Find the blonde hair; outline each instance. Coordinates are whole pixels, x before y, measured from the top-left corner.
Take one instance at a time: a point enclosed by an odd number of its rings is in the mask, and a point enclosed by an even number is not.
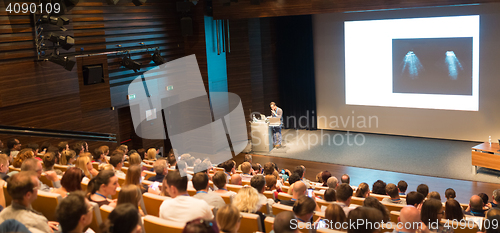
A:
[[[237,208],[240,212],[254,213],[259,210],[260,206],[259,204],[260,200],[259,194],[255,188],[248,186],[244,186],[239,190],[238,194],[234,196],[233,201],[233,203]]]
[[[129,157],[129,164],[130,166],[135,165],[141,165],[142,160],[141,159],[140,155],[137,153],[132,153]]]
[[[93,155],[89,152],[84,152],[79,156],[82,157],[80,156],[85,156],[89,158],[90,162],[93,158]]]
[[[134,166],[130,166],[126,174],[125,180],[123,186],[132,185],[138,185],[140,184],[141,172],[142,171],[140,166],[136,165],[132,165]]]
[[[114,171],[114,167],[110,164],[108,164],[102,163],[104,164],[100,164],[98,168],[99,168],[99,171],[108,170]]]
[[[17,155],[12,164],[15,168],[20,168],[23,162],[28,159],[34,157],[34,153],[32,149],[30,148],[24,148],[26,149],[22,149]]]
[[[68,162],[73,158],[76,156],[76,152],[73,150],[65,150],[61,152],[61,156],[60,163],[62,165],[68,165]]]
[[[85,176],[89,178],[90,180],[92,177],[92,176],[87,168],[87,163],[90,163],[90,158],[86,156],[79,156],[75,163],[75,167],[81,168],[85,175]]]
[[[237,208],[231,204],[227,204],[221,208],[217,211],[216,220],[218,226],[220,231],[223,232],[237,232],[238,230],[238,224],[240,221],[240,216],[241,216]]]
[[[146,154],[147,159],[150,160],[155,160],[156,158],[156,150],[155,148],[152,148],[148,149],[148,150]]]

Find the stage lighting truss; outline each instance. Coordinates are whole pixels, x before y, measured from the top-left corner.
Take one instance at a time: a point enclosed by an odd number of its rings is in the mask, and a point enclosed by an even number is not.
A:
[[[49,56],[47,60],[51,62],[55,63],[65,68],[66,70],[71,71],[76,63],[76,62],[72,60],[68,57],[60,55],[56,48],[53,53]]]
[[[122,58],[121,65],[128,69],[134,70],[134,72],[139,72],[137,71],[141,69],[142,64],[131,59],[131,56],[129,52],[127,57],[127,55]]]
[[[35,29],[33,34],[35,46],[36,51],[37,61],[42,61],[47,60],[47,54],[45,50],[60,47],[66,50],[68,50],[72,48],[75,42],[74,37],[70,35],[59,35],[54,32],[47,35],[46,33],[44,36],[44,31],[51,31],[55,29],[49,25],[53,25],[58,26],[60,30],[64,31],[68,30],[63,26],[69,24],[70,22],[69,18],[62,16],[57,16],[46,14],[43,15],[38,13],[33,13],[33,26]],[[46,46],[46,41],[51,41],[54,45],[51,47]],[[71,2],[76,4],[78,1],[76,0]]]

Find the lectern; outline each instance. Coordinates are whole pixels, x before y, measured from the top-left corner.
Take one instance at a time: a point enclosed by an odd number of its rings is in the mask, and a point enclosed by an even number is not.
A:
[[[251,132],[252,150],[255,152],[266,152],[266,153],[273,149],[272,132],[272,130],[270,126],[269,128],[269,123],[264,120],[257,120],[251,123]]]

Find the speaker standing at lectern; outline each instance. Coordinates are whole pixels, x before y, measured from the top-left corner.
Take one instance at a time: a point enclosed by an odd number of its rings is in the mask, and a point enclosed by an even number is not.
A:
[[[270,126],[272,127],[273,137],[273,141],[274,147],[278,147],[277,148],[281,147],[282,135],[281,133],[282,119],[283,112],[281,108],[277,107],[275,103],[271,101],[270,105],[273,119],[274,118],[278,118],[281,120],[280,121],[279,125],[274,126]]]

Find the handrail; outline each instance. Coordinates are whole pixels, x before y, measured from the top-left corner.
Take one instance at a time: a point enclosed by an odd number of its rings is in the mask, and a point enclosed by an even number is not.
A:
[[[25,127],[11,126],[0,125],[0,134],[5,134],[23,136],[53,137],[57,138],[72,139],[80,140],[101,141],[112,142],[117,143],[116,134],[106,133],[89,132],[79,131],[58,130],[46,129],[41,129],[29,127]]]

